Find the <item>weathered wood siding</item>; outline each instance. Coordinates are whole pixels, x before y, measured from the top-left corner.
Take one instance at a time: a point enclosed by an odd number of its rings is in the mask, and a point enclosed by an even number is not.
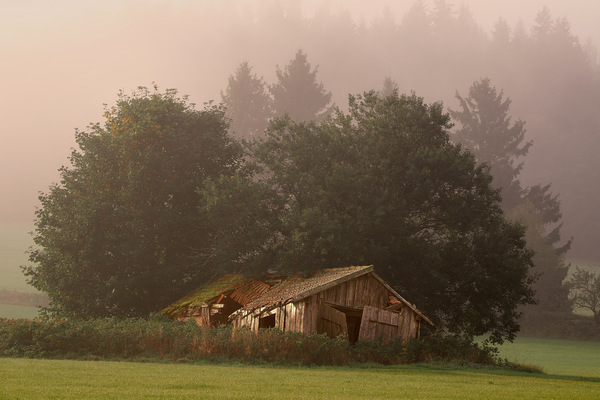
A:
[[[319,315],[319,306],[320,302],[319,300],[320,294],[316,294],[303,300],[305,307],[305,312],[304,314],[302,331],[306,334],[314,334],[318,333]]]
[[[388,305],[389,299],[389,294],[386,288],[370,274],[366,274],[340,284],[324,291],[319,294],[322,301],[343,306],[361,308],[368,305],[373,307],[384,308]]]
[[[319,309],[320,316],[317,331],[327,334],[330,338],[335,338],[340,336],[348,338],[348,329],[346,319],[346,315],[342,312],[337,310],[332,307],[325,304],[322,304]]]
[[[302,301],[300,302],[292,303],[288,303],[283,307],[277,308],[280,315],[280,318],[278,322],[276,322],[276,327],[284,331],[289,331],[304,332],[303,327],[303,322],[305,315],[306,303]]]
[[[364,306],[363,313],[358,340],[373,340],[381,338],[385,344],[392,339],[398,336],[400,320],[400,315],[398,312],[388,311],[378,308],[368,306]]]
[[[197,325],[203,327],[207,327],[211,326],[210,315],[210,311],[209,307],[201,307],[194,313],[193,317],[196,322]]]
[[[417,319],[415,313],[407,307],[404,307],[400,312],[400,321],[399,330],[398,334],[402,336],[404,345],[406,344],[410,338],[417,338],[419,329],[419,325],[420,323]]]
[[[408,307],[403,307],[399,310],[390,311],[384,310],[389,304],[389,291],[375,278],[369,273],[344,282],[296,302],[291,302],[264,313],[264,310],[246,311],[237,315],[233,321],[235,328],[248,327],[254,332],[258,331],[260,318],[272,313],[275,315],[275,327],[285,331],[295,331],[307,334],[324,333],[334,337],[340,334],[348,336],[348,330],[345,313],[335,309],[335,306],[346,307],[358,311],[363,310],[359,336],[359,340],[373,340],[381,337],[386,342],[397,336],[401,335],[405,344],[409,338],[416,338],[419,330],[419,322],[415,313]]]
[[[410,338],[417,338],[418,335],[419,323],[414,312],[407,307],[402,308],[400,311],[389,311],[368,306],[364,307],[359,336],[359,340],[374,340],[382,337],[384,343],[398,336],[401,336],[403,344],[406,344]]]

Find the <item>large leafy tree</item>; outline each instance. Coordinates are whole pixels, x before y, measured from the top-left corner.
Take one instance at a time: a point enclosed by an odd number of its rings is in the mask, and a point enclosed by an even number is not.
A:
[[[494,340],[513,338],[517,330],[517,305],[532,302],[530,283],[531,252],[525,248],[523,227],[504,220],[498,191],[492,188],[487,166],[477,166],[472,154],[451,143],[448,136],[449,116],[443,113],[441,104],[426,105],[417,95],[399,96],[396,91],[384,98],[371,92],[350,98],[348,114],[337,111],[331,118],[319,123],[297,123],[288,118],[278,119],[271,124],[265,141],[254,144],[253,155],[260,170],[246,183],[262,193],[271,216],[256,223],[272,231],[260,247],[255,247],[255,264],[284,271],[303,271],[307,273],[314,269],[372,263],[379,273],[409,298],[451,330],[474,335],[490,332]],[[229,198],[244,191],[236,184],[229,195],[224,184],[212,206],[218,210],[220,200],[226,210],[230,210]],[[232,212],[222,214],[232,222],[240,218]]]
[[[130,96],[121,94],[116,105],[105,112],[106,122],[93,124],[87,130],[75,132],[79,149],[72,152],[70,166],[60,168],[61,180],[40,196],[41,206],[38,210],[34,238],[36,246],[29,255],[33,265],[25,269],[31,285],[49,294],[52,309],[67,316],[145,315],[160,308],[214,272],[205,270],[194,261],[195,249],[211,239],[210,233],[203,226],[203,216],[197,208],[202,195],[196,190],[208,178],[233,173],[240,158],[240,147],[227,136],[227,124],[221,109],[209,106],[199,111],[172,90],[162,93],[141,88]]]
[[[332,94],[325,90],[323,83],[317,81],[318,67],[312,68],[307,59],[307,55],[301,50],[297,50],[295,56],[283,70],[278,67],[276,71],[277,78],[277,82],[269,87],[273,98],[273,108],[276,116],[282,116],[288,114],[294,121],[303,122],[322,119],[331,112],[331,102]]]
[[[234,74],[229,77],[228,84],[226,91],[221,93],[223,103],[226,108],[226,116],[231,119],[230,130],[235,136],[247,139],[251,139],[263,136],[271,116],[271,99],[267,89],[267,85],[262,78],[253,73],[252,68],[246,60],[239,65]]]

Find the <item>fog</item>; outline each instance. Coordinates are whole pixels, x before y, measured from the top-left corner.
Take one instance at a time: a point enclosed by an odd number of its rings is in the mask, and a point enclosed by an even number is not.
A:
[[[563,107],[558,89],[548,95],[533,81],[523,82],[521,73],[508,58],[503,65],[483,62],[495,57],[483,55],[475,61],[470,52],[448,51],[445,43],[423,45],[420,37],[400,43],[393,39],[399,27],[408,25],[405,17],[415,0],[245,1],[156,1],[140,0],[66,1],[25,0],[17,2],[0,0],[0,70],[2,95],[0,100],[1,174],[0,222],[32,222],[38,195],[59,179],[58,168],[69,163],[67,158],[74,145],[74,128],[84,129],[91,122],[102,122],[103,104],[114,105],[119,90],[129,92],[141,85],[177,89],[200,107],[208,100],[220,101],[220,92],[239,63],[246,59],[267,82],[274,83],[276,66],[283,67],[300,47],[307,53],[310,64],[319,66],[319,78],[342,107],[348,94],[381,87],[385,75],[394,78],[402,91],[414,90],[429,102],[443,100],[445,107],[456,108],[455,91],[466,94],[472,81],[486,76],[513,101],[512,116],[526,120],[529,138],[535,141],[522,174],[524,184],[550,183],[563,202],[564,237],[575,236],[572,255],[600,260],[600,249],[593,243],[600,234],[600,212],[595,208],[600,164],[594,159],[600,143],[600,123],[597,119],[588,124],[566,123],[559,126],[539,111]],[[455,17],[472,16],[462,28],[474,30],[469,49],[485,48],[476,41],[491,36],[494,25],[502,16],[514,32],[529,32],[539,11],[546,5],[554,18],[564,18],[570,23],[571,33],[591,54],[600,41],[597,19],[600,3],[584,0],[503,0],[471,0],[462,2],[449,0]],[[577,92],[569,91],[568,103],[587,119],[600,104],[588,101],[600,99],[595,90],[579,105]],[[548,105],[532,104],[530,93],[539,91]],[[435,1],[422,2],[433,13]],[[595,78],[598,82],[598,63],[593,59]]]

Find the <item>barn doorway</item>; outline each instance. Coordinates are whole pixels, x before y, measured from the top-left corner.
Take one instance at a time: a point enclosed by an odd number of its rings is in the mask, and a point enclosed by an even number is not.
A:
[[[360,330],[362,315],[358,316],[346,314],[346,318],[348,330],[348,339],[350,344],[354,344],[358,341]]]
[[[363,310],[359,308],[355,307],[351,307],[328,303],[327,305],[335,310],[339,313],[340,317],[344,319],[345,331],[346,335],[345,335],[350,343],[354,344],[358,341],[359,337],[363,314]]]

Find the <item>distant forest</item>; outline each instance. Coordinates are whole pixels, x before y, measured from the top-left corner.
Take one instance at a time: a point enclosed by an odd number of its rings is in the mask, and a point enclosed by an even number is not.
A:
[[[415,92],[430,102],[441,100],[446,108],[458,109],[457,93],[466,97],[472,82],[488,77],[493,85],[511,100],[511,116],[525,122],[526,140],[534,142],[524,162],[521,180],[524,186],[550,183],[561,204],[564,224],[562,231],[564,240],[576,237],[568,257],[600,260],[600,247],[596,244],[600,231],[600,211],[593,200],[600,195],[600,158],[596,153],[600,146],[600,72],[595,45],[574,35],[567,19],[554,17],[548,8],[541,9],[531,27],[520,23],[513,27],[500,17],[489,33],[482,28],[468,9],[443,0],[430,7],[418,0],[405,15],[395,15],[389,10],[382,10],[381,16],[369,22],[359,22],[347,11],[330,9],[326,2],[310,17],[303,14],[300,5],[275,2],[228,3],[205,7],[202,12],[188,15],[190,23],[212,26],[220,25],[219,52],[223,57],[220,66],[230,61],[232,74],[241,62],[247,61],[250,67],[270,85],[275,79],[275,68],[283,68],[282,61],[291,59],[298,49],[302,49],[313,66],[318,66],[318,77],[337,105],[345,106],[347,95],[371,89],[382,90],[385,77],[393,79],[401,93]]]

